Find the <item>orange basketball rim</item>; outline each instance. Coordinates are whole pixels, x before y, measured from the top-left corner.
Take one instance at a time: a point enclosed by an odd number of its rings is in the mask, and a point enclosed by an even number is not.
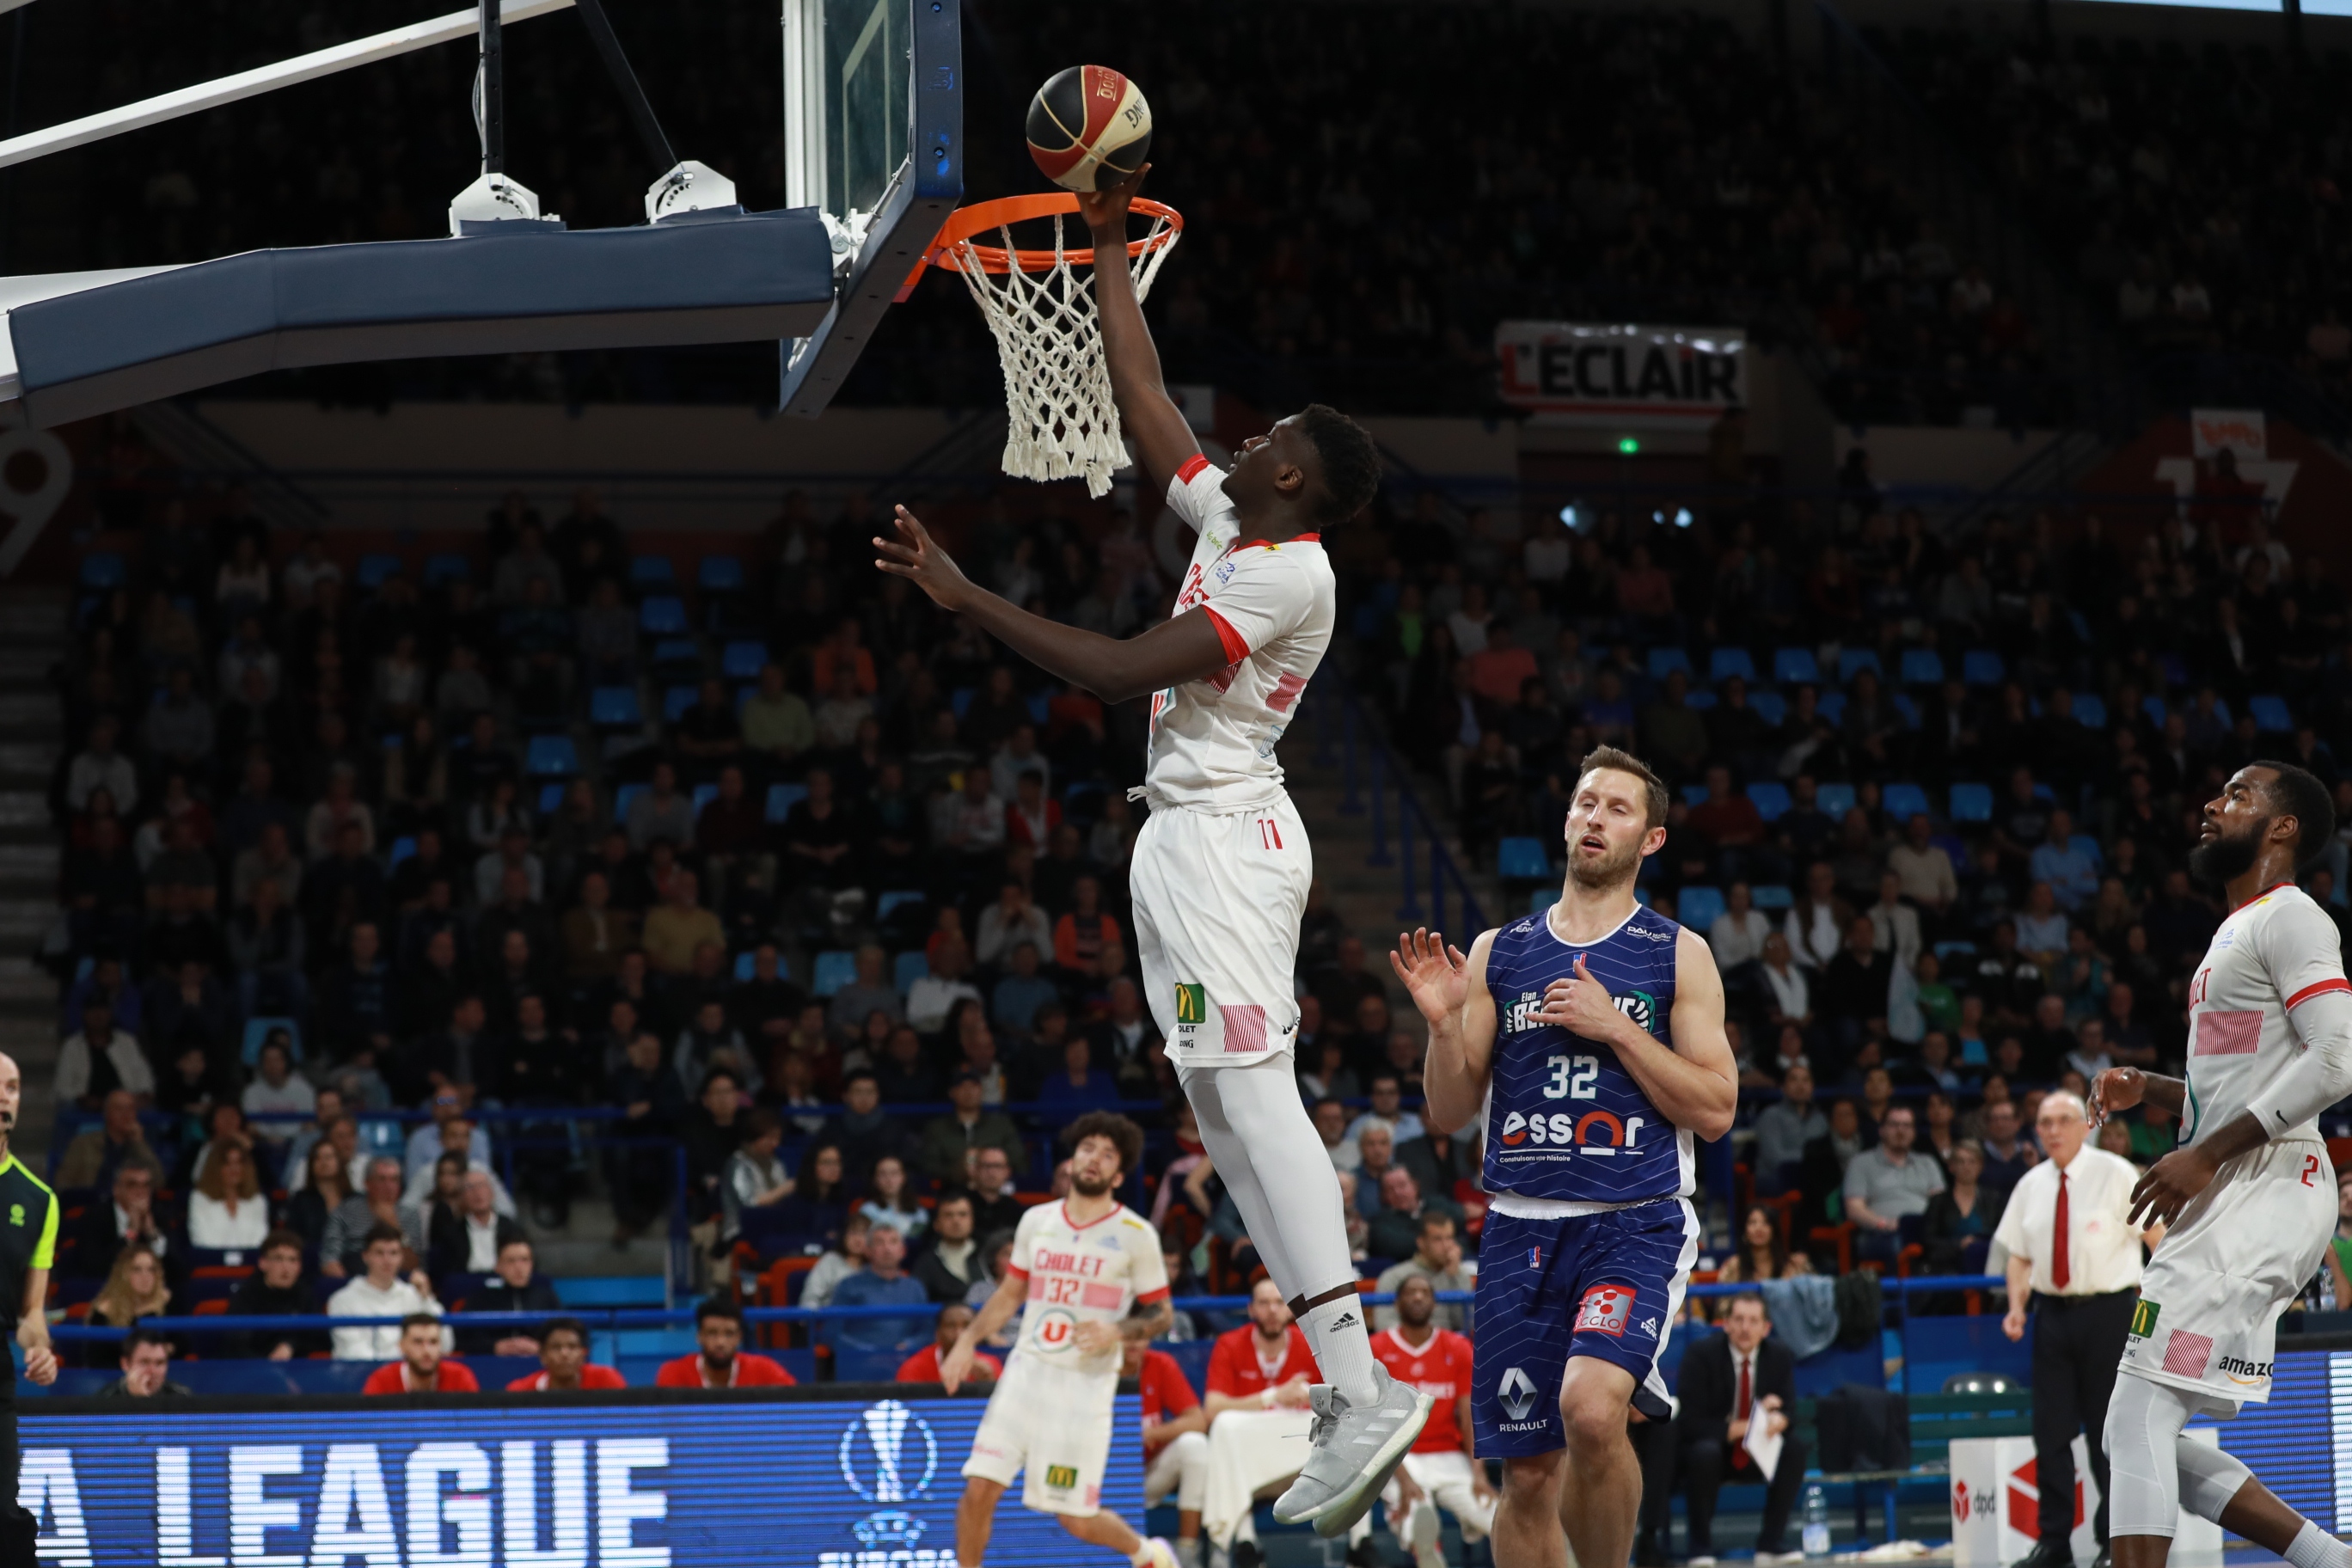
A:
[[[986,272],[1002,274],[1016,268],[1025,272],[1046,272],[1066,261],[1072,266],[1093,264],[1092,246],[1065,249],[1013,247],[969,243],[974,237],[1021,223],[1076,214],[1080,202],[1076,192],[1056,191],[992,199],[964,207],[953,214],[911,271],[896,298],[902,302],[908,297],[927,266],[963,271],[966,258]],[[1130,202],[1130,212],[1155,220],[1152,232],[1127,243],[1130,261],[1173,243],[1184,226],[1181,216],[1171,205],[1139,196]]]

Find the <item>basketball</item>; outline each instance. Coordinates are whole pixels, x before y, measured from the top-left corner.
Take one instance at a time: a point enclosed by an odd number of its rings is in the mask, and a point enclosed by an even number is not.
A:
[[[1055,75],[1035,93],[1027,113],[1026,132],[1030,153],[1041,171],[1060,186],[1080,192],[1108,188],[1135,172],[1147,157],[1151,137],[1151,112],[1141,89],[1121,73],[1102,66],[1072,67]]]

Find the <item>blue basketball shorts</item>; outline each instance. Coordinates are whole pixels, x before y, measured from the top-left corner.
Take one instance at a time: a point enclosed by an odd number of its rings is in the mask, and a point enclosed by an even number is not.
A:
[[[1472,1414],[1477,1454],[1489,1458],[1534,1456],[1565,1447],[1558,1397],[1570,1359],[1592,1356],[1625,1369],[1635,1378],[1634,1406],[1654,1420],[1668,1415],[1667,1390],[1658,1365],[1698,1251],[1699,1222],[1688,1201],[1673,1197],[1625,1209],[1570,1217],[1529,1219],[1490,1210],[1481,1237],[1475,1299]]]

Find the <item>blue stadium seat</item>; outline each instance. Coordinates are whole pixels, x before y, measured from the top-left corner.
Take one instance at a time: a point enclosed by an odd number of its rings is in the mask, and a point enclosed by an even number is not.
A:
[[[960,721],[967,716],[970,708],[976,696],[976,689],[969,687],[953,689],[950,695],[950,708]]]
[[[1051,699],[1050,694],[1041,692],[1030,696],[1026,700],[1026,707],[1033,723],[1042,728],[1048,721]]]
[[[1861,669],[1867,668],[1883,679],[1884,676],[1883,667],[1875,651],[1868,648],[1845,647],[1841,649],[1838,661],[1838,679],[1841,685],[1851,683]]]
[[[418,850],[414,836],[404,836],[394,840],[388,853],[386,866],[387,872],[395,871],[407,859],[414,857]]]
[[[1989,823],[1992,815],[1993,796],[1990,786],[1980,783],[1956,783],[1950,786],[1948,796],[1949,816],[1955,823]]]
[[[1790,807],[1790,795],[1785,785],[1775,780],[1759,780],[1745,786],[1745,795],[1756,807],[1760,816],[1768,823],[1778,820]]]
[[[828,998],[856,979],[856,955],[849,951],[830,950],[816,953],[814,963],[812,991],[819,997]]]
[[[726,644],[722,656],[721,674],[726,679],[736,681],[752,681],[758,679],[768,659],[769,650],[764,643],[754,639],[736,639]]]
[[[1841,725],[1846,704],[1846,695],[1843,691],[1832,689],[1820,693],[1817,702],[1817,712],[1832,726]]]
[[[565,779],[576,775],[581,769],[573,742],[570,736],[559,734],[541,734],[531,737],[527,752],[526,771],[530,777],[546,779]]]
[[[1787,701],[1779,692],[1770,689],[1752,691],[1748,697],[1748,705],[1765,722],[1777,728],[1786,720]]]
[[[391,578],[399,574],[403,566],[402,559],[394,553],[364,553],[357,563],[354,574],[354,584],[363,592],[373,593]]]
[[[2003,682],[2006,673],[2004,661],[1997,651],[1986,649],[1971,649],[1964,653],[1962,662],[1962,679],[1967,685],[1973,687],[1998,686]]]
[[[1943,664],[1939,655],[1930,648],[1908,648],[1903,652],[1899,666],[1899,680],[1906,685],[1940,685],[1945,679]]]
[[[658,591],[670,592],[675,590],[677,580],[674,565],[667,556],[637,553],[630,562],[630,580],[632,586],[640,592]]]
[[[80,563],[79,579],[82,588],[95,592],[106,592],[126,585],[128,579],[128,568],[125,557],[117,552],[99,551],[87,553]]]
[[[692,795],[693,809],[698,817],[705,806],[717,798],[719,792],[716,783],[705,783],[696,786]]]
[[[1717,647],[1710,653],[1708,679],[1712,682],[1718,682],[1737,677],[1752,684],[1759,679],[1749,650],[1740,647]]]
[[[808,792],[804,784],[779,783],[771,785],[767,795],[765,813],[767,821],[772,824],[780,824],[785,820],[792,807],[806,798]]]
[[[2105,729],[2107,721],[2107,712],[2103,697],[2092,692],[2073,693],[2072,702],[2074,716],[2082,724],[2092,729]]]
[[[656,674],[699,676],[701,662],[699,648],[691,637],[663,637],[656,642],[652,656],[652,664]]]
[[[650,785],[643,783],[635,783],[622,785],[615,793],[614,806],[614,819],[616,824],[625,825],[631,806],[636,799],[649,790]]]
[[[1685,695],[1685,706],[1694,710],[1705,711],[1712,710],[1718,706],[1720,700],[1717,692],[1703,686],[1688,689]]]
[[[646,636],[657,638],[685,637],[690,629],[683,600],[673,595],[655,595],[645,599],[640,608],[640,629]]]
[[[920,904],[926,901],[927,895],[920,890],[900,889],[882,892],[877,903],[876,919],[877,922],[887,921],[898,909],[911,904]]]
[[[1886,784],[1882,791],[1882,806],[1889,817],[1898,824],[1906,823],[1913,815],[1933,815],[1927,791],[1915,783],[1899,782]]]
[[[1497,851],[1497,876],[1504,880],[1550,880],[1554,874],[1542,839],[1530,837],[1510,837],[1501,840]]]
[[[1948,963],[1953,957],[1974,957],[1978,950],[1975,942],[1964,940],[1941,941],[1935,944],[1934,950],[1939,963]]]
[[[1695,807],[1705,803],[1708,796],[1707,787],[1702,784],[1688,784],[1682,786],[1682,795],[1685,804]]]
[[[1663,646],[1649,648],[1647,658],[1648,673],[1653,679],[1663,681],[1672,673],[1678,670],[1687,678],[1695,673],[1686,650],[1678,646]]]
[[[1548,886],[1538,886],[1530,889],[1526,913],[1538,915],[1546,913],[1559,900],[1559,890],[1557,887]]]
[[[470,563],[465,555],[456,552],[437,552],[427,557],[424,571],[424,584],[429,589],[451,583],[469,580],[472,574]]]
[[[552,816],[560,808],[569,786],[566,783],[559,780],[548,782],[541,786],[538,799],[538,808],[541,816]]]
[[[1855,792],[1852,783],[1828,782],[1818,784],[1816,795],[1817,808],[1833,819],[1840,819],[1855,805]]]
[[[2150,723],[2160,730],[2167,721],[2168,711],[2164,699],[2158,695],[2150,694],[2143,698],[2142,710]]]
[[[1677,919],[1680,924],[1703,934],[1709,931],[1716,919],[1725,912],[1726,904],[1722,890],[1711,886],[1687,884],[1679,892],[1677,905]]]
[[[1794,901],[1792,889],[1785,884],[1764,884],[1751,887],[1751,900],[1755,908],[1760,910],[1784,910],[1792,907]]]
[[[666,722],[676,724],[688,708],[692,707],[698,699],[698,688],[693,685],[674,685],[666,689],[664,694],[664,715]]]
[[[1891,697],[1891,703],[1897,712],[1906,728],[1915,730],[1920,728],[1922,721],[1921,711],[1916,702],[1910,694],[1897,689]]]
[[[2295,721],[2288,705],[2283,697],[2273,694],[2260,694],[2248,697],[2248,708],[2263,732],[2292,732],[2295,727]]]
[[[2168,653],[2160,656],[2158,659],[2159,668],[2164,673],[2168,689],[2182,687],[2188,683],[2188,670],[2184,660],[2179,655]]]
[[[244,1064],[250,1068],[257,1060],[258,1053],[271,1031],[285,1029],[290,1039],[296,1062],[299,1063],[303,1057],[303,1038],[299,1021],[291,1017],[254,1016],[247,1020],[243,1035],[241,1057]]]
[[[705,555],[698,563],[697,579],[698,587],[705,593],[722,594],[740,592],[746,586],[746,576],[740,559],[730,555]]]
[[[1773,679],[1778,683],[1818,683],[1821,679],[1821,671],[1813,655],[1810,650],[1800,647],[1782,647],[1775,651],[1773,661]]]
[[[733,966],[733,975],[737,984],[747,984],[753,978],[755,972],[755,953],[747,950],[738,953]]]
[[[913,984],[929,972],[926,952],[917,950],[897,953],[893,966],[893,984],[902,996],[908,994]]]
[[[644,723],[644,715],[636,689],[632,686],[608,686],[594,689],[591,694],[590,713],[592,722],[600,728],[610,729],[637,728]]]

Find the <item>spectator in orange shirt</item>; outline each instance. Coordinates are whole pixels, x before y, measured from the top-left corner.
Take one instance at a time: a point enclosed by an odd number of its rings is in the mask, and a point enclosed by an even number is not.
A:
[[[588,1335],[583,1324],[574,1317],[561,1317],[550,1321],[542,1330],[540,1342],[541,1371],[515,1379],[506,1385],[508,1392],[566,1392],[618,1389],[628,1385],[616,1368],[588,1363]]]
[[[898,1369],[895,1381],[929,1384],[940,1382],[940,1357],[952,1347],[974,1316],[972,1309],[960,1300],[942,1307],[937,1319],[934,1342],[907,1359]],[[967,1380],[983,1386],[1003,1375],[1003,1363],[999,1358],[982,1351],[974,1351],[973,1368]]]
[[[835,669],[845,663],[854,671],[857,693],[871,698],[878,689],[877,673],[872,651],[862,646],[862,627],[855,616],[844,616],[832,634],[811,653],[811,689],[829,693],[835,689]]]
[[[1499,710],[1517,704],[1525,681],[1538,679],[1539,669],[1532,652],[1517,645],[1507,626],[1498,620],[1489,628],[1487,645],[1469,658],[1473,690]]]
[[[406,1315],[401,1322],[400,1359],[379,1367],[368,1377],[362,1393],[372,1395],[424,1393],[480,1392],[478,1383],[471,1371],[461,1363],[444,1357],[442,1320],[430,1313],[418,1312]]]
[[[656,1373],[656,1386],[676,1388],[712,1388],[793,1385],[797,1381],[782,1364],[771,1358],[741,1351],[744,1325],[740,1308],[730,1302],[716,1299],[704,1300],[695,1312],[699,1352],[666,1363]]]
[[[1093,973],[1104,946],[1122,942],[1119,922],[1099,910],[1100,885],[1096,878],[1082,876],[1072,882],[1073,910],[1061,916],[1054,930],[1055,962],[1066,971]]]

